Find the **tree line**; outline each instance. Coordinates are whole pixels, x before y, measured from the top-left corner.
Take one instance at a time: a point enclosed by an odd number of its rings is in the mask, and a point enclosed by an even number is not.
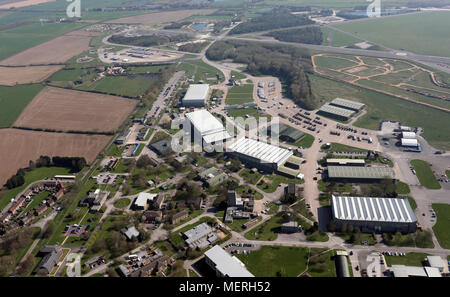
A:
[[[21,186],[25,183],[25,175],[27,171],[30,171],[35,168],[46,167],[53,167],[51,166],[67,168],[74,172],[78,172],[82,170],[87,164],[87,163],[84,157],[64,157],[56,156],[52,157],[46,156],[41,156],[35,161],[30,160],[28,168],[23,168],[19,169],[12,177],[8,179],[5,185],[8,189],[12,189]]]
[[[229,34],[241,34],[268,30],[291,27],[313,24],[314,22],[305,15],[295,15],[290,12],[290,10],[284,9],[278,9],[265,13],[261,16],[240,24],[231,30]]]
[[[286,91],[288,96],[296,103],[306,109],[314,109],[318,107],[318,102],[312,93],[310,82],[306,74],[313,71],[312,67],[310,54],[307,50],[295,47],[282,45],[263,44],[239,41],[217,41],[208,50],[206,54],[208,59],[215,60],[231,59],[236,63],[247,64],[247,71],[253,75],[272,75],[278,77],[283,83],[287,85]]]
[[[309,44],[314,44],[318,45],[322,44],[323,40],[323,35],[322,30],[318,27],[306,27],[304,28],[300,28],[269,32],[264,36],[269,36],[273,37],[278,40],[286,42],[304,43]]]
[[[187,34],[178,34],[174,35],[164,34],[153,34],[155,35],[135,36],[131,36],[129,37],[121,35],[112,35],[108,41],[112,43],[123,44],[146,47],[151,46],[167,44],[173,42],[181,42],[191,40]]]

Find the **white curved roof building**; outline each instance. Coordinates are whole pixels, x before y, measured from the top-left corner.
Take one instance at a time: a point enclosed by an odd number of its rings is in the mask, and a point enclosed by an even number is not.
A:
[[[201,137],[206,144],[210,144],[221,141],[224,141],[232,137],[225,129],[222,123],[215,117],[211,113],[204,109],[200,109],[185,115],[186,117],[191,123],[194,129],[194,133]]]

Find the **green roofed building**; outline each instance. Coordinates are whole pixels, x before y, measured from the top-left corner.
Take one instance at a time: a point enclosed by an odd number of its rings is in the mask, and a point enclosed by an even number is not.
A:
[[[353,110],[343,108],[335,106],[332,105],[327,103],[322,106],[317,113],[318,114],[322,115],[336,119],[346,121],[350,119],[356,112]]]
[[[336,179],[359,180],[379,180],[387,178],[390,179],[395,179],[395,175],[393,171],[390,167],[369,167],[347,166],[328,166],[328,175],[329,179]]]
[[[334,100],[330,102],[330,106],[331,105],[342,108],[353,110],[358,112],[364,108],[365,104],[349,100],[341,98],[335,98]]]
[[[283,124],[274,124],[268,127],[268,135],[271,136],[272,130],[276,131],[278,127],[278,132],[280,140],[293,143],[301,139],[305,134],[305,133],[290,126]]]

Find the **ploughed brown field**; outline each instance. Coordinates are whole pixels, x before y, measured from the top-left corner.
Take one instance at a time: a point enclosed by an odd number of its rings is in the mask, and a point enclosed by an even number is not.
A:
[[[196,10],[184,10],[154,13],[122,18],[109,21],[106,23],[127,24],[137,24],[137,23],[141,24],[152,25],[160,23],[176,22],[189,17],[193,15],[206,15],[214,13],[217,10],[211,9],[198,9]]]
[[[21,1],[13,0],[3,0],[5,1],[0,1],[0,9],[9,9],[13,7],[17,8],[34,5],[44,3],[56,1],[57,0],[25,0]]]
[[[17,129],[0,129],[0,153],[2,164],[0,167],[0,185],[4,184],[8,178],[15,174],[18,169],[27,167],[30,160],[35,160],[42,155],[55,156],[80,157],[84,157],[88,163],[91,163],[110,140],[111,136],[99,135],[91,135],[29,131]]]
[[[24,127],[38,129],[50,129],[58,131],[109,132],[115,132],[116,130],[134,109],[138,101],[115,96],[86,92],[65,89],[52,87],[46,87],[32,100],[24,110],[16,121],[13,126],[18,127]]]
[[[57,65],[55,66],[40,66],[18,67],[0,67],[0,85],[13,86],[17,84],[21,84],[36,83],[40,82],[48,78],[54,73],[58,71],[64,67],[64,65]]]
[[[7,66],[21,66],[36,65],[57,64],[61,64],[73,57],[89,49],[89,44],[92,37],[76,33],[72,35],[69,33],[33,47],[0,61],[0,65]]]

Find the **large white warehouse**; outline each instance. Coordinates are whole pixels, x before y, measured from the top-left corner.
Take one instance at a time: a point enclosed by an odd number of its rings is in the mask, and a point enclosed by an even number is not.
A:
[[[278,170],[278,167],[284,164],[293,154],[293,152],[287,149],[282,148],[263,142],[248,138],[241,138],[231,145],[227,147],[227,152],[237,157],[242,161],[252,166],[263,169],[267,170],[272,171]]]
[[[416,231],[417,225],[417,220],[407,198],[385,198],[363,197],[343,197],[332,195],[331,205],[332,216],[337,228],[341,228],[343,224],[352,225],[355,227],[359,227],[362,232],[394,232],[411,233]]]
[[[182,101],[183,105],[189,107],[199,107],[204,106],[207,99],[209,95],[210,88],[208,84],[193,84],[191,85],[190,85]]]
[[[414,132],[402,132],[402,138],[407,139],[416,139],[416,133]]]
[[[217,245],[205,252],[205,261],[211,268],[215,270],[217,277],[254,277],[254,275],[249,272],[241,261],[234,256],[230,255],[218,245]]]
[[[402,138],[401,140],[401,144],[402,146],[411,147],[416,147],[418,146],[418,142],[417,139],[412,139]]]
[[[222,123],[209,112],[204,109],[200,109],[185,115],[187,119],[191,122],[192,127],[191,132],[194,137],[194,140],[198,139],[202,139],[203,143],[208,145],[213,144],[217,142],[224,141],[231,138],[231,136],[225,129]]]

